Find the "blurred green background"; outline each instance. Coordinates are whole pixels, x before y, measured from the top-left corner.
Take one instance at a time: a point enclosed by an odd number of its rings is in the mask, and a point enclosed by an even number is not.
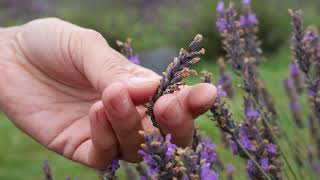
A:
[[[69,0],[58,0],[54,1],[44,0],[0,0],[0,26],[9,26],[22,24],[36,18],[55,16],[78,25],[96,30],[104,36],[113,47],[116,39],[123,40],[128,36],[134,40],[133,44],[135,51],[141,54],[143,65],[155,68],[154,64],[160,64],[160,68],[155,69],[158,73],[167,62],[171,60],[173,52],[177,52],[179,48],[187,45],[196,33],[200,33],[205,37],[204,46],[208,52],[203,61],[198,68],[208,69],[216,74],[215,59],[223,54],[214,24],[216,0],[120,0],[116,1],[106,0],[79,0],[75,1]],[[260,21],[259,37],[262,42],[262,47],[265,52],[266,62],[259,67],[272,96],[276,97],[277,107],[281,113],[281,122],[293,136],[300,136],[293,129],[293,125],[289,119],[290,115],[287,109],[287,101],[282,86],[282,80],[288,73],[288,64],[290,60],[289,42],[291,30],[287,8],[301,8],[304,12],[304,24],[311,24],[320,25],[319,16],[320,1],[316,0],[252,0],[254,8]],[[47,150],[25,135],[15,127],[2,113],[0,119],[0,180],[27,180],[42,179],[41,165],[43,160],[48,159],[52,166],[56,179],[64,179],[68,176],[84,179],[95,179],[96,175],[94,171],[65,159]],[[243,162],[239,159],[235,158],[227,151],[219,147],[220,156],[226,163],[235,163],[237,167],[238,179],[245,179]],[[212,136],[216,144],[220,144],[219,134],[213,124],[208,121],[205,114],[198,121],[202,129]],[[242,102],[239,95],[231,102],[231,107],[235,115],[241,117],[241,109]],[[198,80],[194,77],[189,83],[194,83]]]

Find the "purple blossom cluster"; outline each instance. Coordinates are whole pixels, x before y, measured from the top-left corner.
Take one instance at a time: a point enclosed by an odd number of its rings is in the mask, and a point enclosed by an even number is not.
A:
[[[141,145],[142,149],[138,152],[143,156],[144,162],[148,168],[146,170],[148,178],[155,179],[180,179],[187,180],[191,179],[214,180],[218,179],[218,174],[213,168],[214,163],[216,160],[216,154],[215,147],[209,138],[201,134],[197,135],[199,142],[194,151],[191,147],[183,148],[179,148],[171,142],[171,134],[166,135],[165,139],[157,132],[140,132],[144,137],[145,143]]]

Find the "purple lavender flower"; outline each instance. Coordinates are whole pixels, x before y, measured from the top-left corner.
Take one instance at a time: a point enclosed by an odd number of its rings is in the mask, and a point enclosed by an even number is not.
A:
[[[129,60],[130,61],[135,64],[139,64],[138,65],[141,63],[139,57],[139,56],[140,55],[137,54],[133,55],[128,58]]]
[[[224,12],[225,7],[224,6],[224,1],[219,1],[217,7],[217,9],[216,9],[218,13],[219,13],[223,14]]]
[[[251,13],[249,13],[247,17],[243,16],[240,16],[240,20],[238,21],[240,21],[240,25],[243,27],[250,26],[254,26],[258,24],[258,21],[255,14]]]
[[[116,178],[115,173],[116,175],[116,172],[119,168],[120,167],[119,163],[119,159],[117,157],[113,157],[115,158],[112,158],[112,160],[111,164],[108,165],[105,170],[101,172],[100,177],[101,175],[101,179],[106,179],[111,180]]]
[[[225,167],[227,175],[228,174],[234,174],[235,171],[235,167],[231,164],[227,164]]]
[[[229,144],[230,148],[231,149],[233,154],[235,155],[239,153],[239,150],[238,145],[235,141],[231,140]]]
[[[296,63],[292,63],[289,68],[290,70],[290,77],[292,78],[293,82],[295,88],[297,93],[300,94],[303,92],[302,81],[303,77],[302,79],[302,74],[300,72],[298,65]]]
[[[167,149],[165,154],[165,158],[168,160],[170,160],[172,158],[176,151],[177,147],[176,145],[171,143],[172,136],[170,135],[172,134],[167,134],[166,137],[166,149]]]
[[[243,0],[243,5],[245,6],[249,6],[251,2],[251,0]]]
[[[240,134],[239,132],[240,138],[240,143],[249,151],[253,150],[254,147],[253,146],[248,136],[249,132],[248,133],[248,128],[243,126],[241,126],[240,129]]]
[[[276,145],[275,145],[271,143],[269,143],[268,146],[268,152],[271,156],[275,156],[277,153],[277,149]]]
[[[244,112],[245,116],[248,121],[256,121],[260,118],[260,114],[259,110],[254,108],[253,103],[247,98],[245,98],[245,103]]]
[[[288,96],[290,103],[290,108],[293,119],[296,124],[299,128],[302,128],[303,126],[303,122],[300,111],[300,105],[299,100],[297,96],[297,93],[293,86],[293,82],[292,79],[285,79],[283,82],[287,96]]]
[[[246,168],[248,177],[250,178],[254,177],[255,170],[255,166],[253,161],[252,160],[248,160],[247,163]]]
[[[232,164],[228,164],[225,166],[225,170],[227,175],[227,180],[233,180],[234,178],[235,168]]]
[[[299,75],[299,69],[297,65],[298,64],[293,63],[295,64],[290,64],[290,72],[291,76],[295,76]]]
[[[200,160],[205,161],[203,162],[211,164],[215,161],[216,161],[217,156],[214,144],[213,145],[212,140],[207,137],[201,137],[201,139],[198,146],[200,145],[202,146],[202,150],[200,152],[200,157],[199,155]]]
[[[206,163],[202,165],[200,169],[200,179],[203,180],[217,180],[219,176],[218,175],[214,170],[210,168],[210,164]]]
[[[224,90],[222,86],[223,85],[218,85],[217,88],[217,96],[219,97],[223,97],[227,96],[227,94]]]
[[[262,169],[267,172],[269,168],[269,159],[267,158],[262,158],[260,162],[261,166]]]

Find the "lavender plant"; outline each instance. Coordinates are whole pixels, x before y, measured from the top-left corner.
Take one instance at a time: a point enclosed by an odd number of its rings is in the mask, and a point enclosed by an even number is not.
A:
[[[234,92],[232,82],[232,76],[227,73],[225,64],[222,59],[218,61],[220,75],[217,85],[217,96],[210,110],[213,122],[222,135],[222,140],[233,154],[245,160],[245,168],[248,179],[255,180],[266,179],[270,180],[291,179],[299,179],[288,158],[295,159],[300,168],[309,168],[307,173],[316,174],[320,172],[320,135],[319,131],[320,125],[320,37],[314,27],[304,30],[301,19],[302,11],[289,11],[292,17],[293,33],[293,59],[290,65],[289,76],[283,82],[284,88],[287,93],[293,121],[299,129],[294,130],[298,133],[305,129],[305,119],[299,99],[304,97],[302,93],[307,92],[308,100],[311,110],[308,116],[308,128],[312,143],[299,142],[300,139],[293,143],[293,138],[288,136],[285,130],[281,125],[279,116],[283,113],[277,112],[274,102],[266,88],[258,69],[258,65],[262,63],[262,52],[257,35],[259,21],[250,6],[250,0],[242,0],[242,14],[238,15],[233,3],[226,9],[223,1],[219,2],[217,8],[217,18],[216,25],[220,34],[227,59],[233,71],[243,81],[240,85],[242,92],[243,106],[241,118],[233,116],[228,103]],[[201,35],[197,35],[187,49],[181,49],[179,54],[163,73],[158,90],[147,105],[147,112],[158,131],[139,132],[144,138],[139,154],[143,157],[143,162],[134,165],[122,162],[127,179],[153,180],[157,179],[198,180],[215,180],[222,177],[223,172],[228,180],[236,179],[234,166],[230,164],[225,165],[222,158],[218,157],[216,148],[211,139],[195,128],[191,147],[182,148],[175,145],[170,134],[164,134],[153,113],[153,107],[156,101],[162,96],[179,90],[181,85],[184,85],[183,79],[197,73],[190,67],[201,60],[199,56],[205,53],[205,49],[197,50],[200,43],[203,39]],[[138,56],[133,52],[131,38],[124,42],[117,41],[123,55],[136,64],[140,62]],[[119,160],[115,158],[102,174],[101,179],[116,179],[116,172],[119,167]],[[203,70],[202,82],[213,83],[212,73]],[[53,179],[48,164],[44,165],[45,178],[49,180]],[[283,153],[282,144],[278,140],[287,142],[292,153]]]

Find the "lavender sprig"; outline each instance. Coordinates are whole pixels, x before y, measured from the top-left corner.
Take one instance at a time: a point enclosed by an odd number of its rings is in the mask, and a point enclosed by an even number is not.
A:
[[[302,12],[301,10],[297,10],[293,11],[294,10],[289,10],[289,12],[292,18],[293,35],[292,37],[293,45],[292,50],[293,48],[295,62],[299,64],[300,69],[306,74],[308,74],[310,67],[311,62],[310,61],[310,55],[307,53],[306,53],[303,41],[304,37],[304,31],[303,29],[301,15],[302,17]]]
[[[246,54],[246,58],[247,57],[256,64],[260,64],[262,60],[262,51],[260,47],[261,43],[258,40],[257,35],[258,29],[257,24],[258,26],[258,20],[255,13],[252,10],[250,6],[250,0],[243,0],[242,5],[243,3],[243,7],[242,9],[243,13],[240,17],[240,21],[239,19],[241,30],[242,28],[242,36],[241,36],[244,40],[244,50]]]
[[[142,149],[143,150],[139,150],[139,154],[143,156],[144,163],[146,163],[147,167],[147,175],[152,179],[168,179],[173,177],[177,177],[177,175],[174,171],[174,166],[176,163],[174,157],[174,156],[176,152],[177,146],[171,143],[171,136],[170,134],[166,135],[166,139],[164,140],[160,134],[154,131],[155,132],[150,132],[146,133],[141,131],[139,132],[144,138],[144,144],[141,145]]]
[[[199,44],[202,40],[203,39],[202,35],[197,34],[194,39],[189,46],[188,50],[182,49],[180,50],[179,55],[178,57],[174,58],[174,62],[170,64],[169,65],[167,69],[163,74],[162,78],[160,82],[160,86],[156,94],[150,99],[148,108],[147,113],[151,118],[152,122],[155,127],[159,128],[159,129],[162,135],[163,133],[160,127],[157,122],[153,112],[153,107],[155,103],[159,98],[165,94],[171,93],[177,90],[179,90],[179,86],[183,83],[181,83],[182,79],[183,79],[191,75],[196,73],[195,71],[190,69],[190,66],[200,61],[199,55],[201,55],[205,53],[205,52],[204,48],[197,52],[197,48]]]
[[[228,62],[232,65],[233,69],[236,73],[240,75],[242,72],[244,65],[244,53],[243,49],[244,45],[244,41],[241,38],[241,32],[239,31],[240,25],[238,21],[236,20],[237,14],[232,3],[228,6],[230,7],[225,10],[224,7],[224,3],[225,2],[221,1],[218,3],[217,14],[217,20],[216,25],[223,40],[222,42],[224,46],[223,47],[224,49],[227,53]]]
[[[228,135],[230,146],[234,154],[237,154],[244,159],[248,160],[248,163],[252,163],[252,168],[248,169],[247,173],[250,177],[255,178],[255,177],[262,178],[271,179],[264,169],[263,171],[261,165],[257,161],[260,156],[257,153],[256,156],[252,153],[256,150],[248,136],[248,132],[246,132],[244,124],[239,126],[234,119],[225,102],[221,96],[219,96],[220,93],[218,91],[218,95],[216,98],[213,105],[210,109],[213,115],[213,118],[217,125],[224,133]],[[207,83],[212,83],[212,79],[211,74],[207,72],[203,72],[204,76],[202,79]]]

